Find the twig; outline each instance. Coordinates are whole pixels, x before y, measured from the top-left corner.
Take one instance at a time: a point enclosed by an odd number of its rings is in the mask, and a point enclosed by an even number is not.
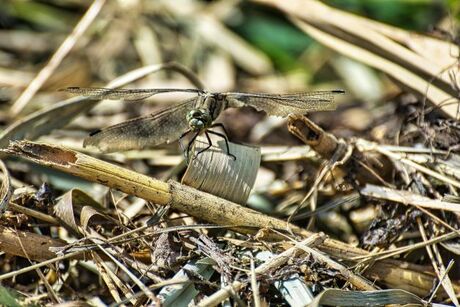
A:
[[[392,159],[400,162],[414,168],[416,170],[433,177],[446,183],[454,186],[460,189],[460,182],[452,178],[442,175],[411,160],[406,158],[401,154],[396,153],[388,150],[383,147],[378,145],[378,144],[366,141],[367,140],[360,139],[356,144],[361,151],[372,151],[374,150]]]
[[[299,248],[306,252],[306,253],[310,255],[317,261],[321,263],[325,263],[327,266],[340,272],[341,276],[347,281],[360,290],[372,291],[377,289],[373,286],[372,286],[370,282],[361,276],[354,273],[343,265],[331,259],[327,256],[320,252],[315,250],[315,249],[305,245],[300,245]],[[299,244],[291,238],[287,237],[288,239],[297,244]]]
[[[444,289],[449,296],[453,303],[457,306],[459,305],[455,292],[452,286],[451,280],[449,279],[448,275],[442,276],[446,271],[446,269],[439,254],[434,253],[436,244],[428,245],[425,247],[428,255],[431,261],[431,263]],[[423,241],[427,241],[428,239],[420,217],[417,217],[417,222],[419,230],[422,236]]]
[[[52,264],[56,262],[68,259],[71,259],[81,254],[81,252],[74,252],[61,256],[60,256],[47,260],[41,262],[24,268],[19,270],[14,271],[0,275],[0,281],[6,279],[20,275],[31,271],[47,265]]]
[[[78,40],[84,33],[94,20],[102,8],[106,0],[95,0],[68,37],[64,41],[46,65],[31,82],[29,85],[12,106],[11,111],[12,115],[16,115],[20,113],[30,100],[52,74],[66,56],[74,46]]]
[[[460,236],[458,231],[456,232],[450,232],[446,234],[430,239],[424,242],[419,242],[411,245],[405,246],[400,247],[389,250],[379,252],[374,254],[370,254],[363,256],[358,256],[353,258],[354,261],[369,259],[367,260],[373,259],[374,261],[378,260],[382,260],[391,257],[413,250],[424,247],[428,245],[445,241],[453,239]]]
[[[361,194],[369,197],[388,200],[408,205],[420,206],[421,207],[433,209],[442,210],[460,213],[460,207],[458,203],[454,203],[437,200],[422,196],[409,191],[399,190],[367,184],[361,191]]]
[[[281,266],[289,260],[296,256],[300,252],[301,247],[307,245],[312,244],[320,238],[320,234],[306,239],[273,258],[269,261],[265,262],[254,270],[254,273],[261,275],[266,273],[271,270]],[[234,281],[232,284],[221,289],[210,296],[200,301],[197,305],[197,307],[214,306],[218,304],[231,296],[235,292],[239,290],[244,287],[246,283],[239,281]]]
[[[257,282],[257,275],[255,271],[255,265],[254,260],[251,256],[250,262],[251,274],[251,287],[253,294],[254,305],[255,307],[259,307],[261,306],[260,299],[259,290],[259,286]]]
[[[317,175],[315,180],[310,189],[292,214],[288,218],[289,223],[299,210],[303,207],[305,203],[317,189],[319,184],[325,177],[329,173],[335,168],[343,165],[351,157],[352,151],[352,147],[345,144],[345,142],[337,140],[334,135],[327,133],[305,116],[301,115],[289,115],[288,124],[288,130],[297,137],[314,150],[325,159],[329,160],[324,165]],[[316,208],[312,208],[313,211]]]
[[[117,266],[118,267],[131,278],[134,282],[144,293],[146,295],[151,299],[154,300],[155,296],[154,295],[149,288],[144,285],[133,273],[116,259],[112,254],[112,253],[103,248],[100,243],[98,243],[96,239],[92,239],[93,243],[95,243],[101,251],[111,259]]]
[[[49,215],[36,210],[25,207],[17,204],[13,202],[10,202],[9,206],[9,210],[25,214],[28,216],[33,217],[47,223],[49,223],[53,225],[61,225],[61,224],[58,219]]]
[[[41,270],[40,271],[37,267],[35,270],[38,275],[48,291],[49,296],[52,301],[53,299],[53,302],[58,304],[62,302],[61,301],[54,290],[51,286]],[[18,240],[18,242],[24,254],[28,260],[32,265],[34,264],[32,260],[30,258],[24,246],[22,241],[19,236],[17,236]]]
[[[454,260],[451,260],[442,275],[441,278],[436,286],[437,287],[433,290],[431,295],[428,301],[428,305],[433,300],[439,288],[442,284],[445,277],[449,275],[448,274],[452,268],[455,262]]]

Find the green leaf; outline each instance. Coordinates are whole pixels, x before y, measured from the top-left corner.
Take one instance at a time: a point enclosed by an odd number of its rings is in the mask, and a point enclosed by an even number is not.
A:
[[[0,305],[4,306],[17,307],[21,307],[21,304],[17,301],[18,295],[19,297],[18,293],[10,289],[0,286]]]

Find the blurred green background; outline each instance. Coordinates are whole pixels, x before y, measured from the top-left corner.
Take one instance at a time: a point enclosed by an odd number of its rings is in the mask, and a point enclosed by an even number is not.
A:
[[[323,2],[331,6],[362,16],[405,29],[427,33],[449,36],[453,39],[457,38],[459,34],[455,32],[453,25],[449,33],[438,33],[437,27],[439,23],[446,22],[449,29],[449,23],[453,23],[460,18],[460,1],[454,0],[445,1],[425,0],[328,0]],[[306,48],[310,47],[314,42],[277,12],[248,3],[245,3],[242,10],[243,15],[239,23],[232,25],[232,21],[228,21],[233,30],[267,54],[282,72],[299,67],[298,58],[304,54]]]

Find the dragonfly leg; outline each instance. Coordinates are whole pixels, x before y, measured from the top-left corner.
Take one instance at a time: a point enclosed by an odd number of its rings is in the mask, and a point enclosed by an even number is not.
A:
[[[192,149],[194,142],[200,133],[200,131],[199,131],[195,133],[195,134],[189,142],[186,150],[185,153],[184,151],[185,155],[187,163],[189,162],[190,153]]]
[[[218,127],[222,128],[222,131],[223,129],[225,135],[228,137],[228,133],[225,127],[222,123],[216,123],[210,126],[212,127],[209,128]]]
[[[187,156],[185,156],[186,152],[186,150],[182,141],[184,137],[188,135],[191,131],[189,128],[188,130],[187,130],[180,136],[178,140],[179,144],[179,145],[181,149],[184,154],[184,156],[187,160]]]
[[[222,137],[224,139],[227,151],[227,155],[228,155],[234,159],[235,160],[236,160],[236,156],[230,153],[228,141],[228,137],[224,134],[214,131],[210,130],[206,131],[208,132],[215,135]],[[225,130],[225,129],[222,124],[217,124],[212,126],[222,125],[221,127]]]
[[[208,141],[208,146],[206,148],[202,149],[197,153],[195,157],[196,157],[200,154],[212,147],[212,143],[211,138],[210,139],[207,129],[205,132],[206,137]],[[210,130],[209,132],[211,132]]]

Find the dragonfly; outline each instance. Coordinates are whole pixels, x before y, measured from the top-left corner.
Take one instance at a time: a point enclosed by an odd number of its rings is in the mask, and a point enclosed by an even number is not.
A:
[[[164,109],[159,112],[125,121],[93,132],[84,140],[83,146],[93,146],[104,152],[112,152],[146,148],[178,140],[187,161],[194,142],[199,135],[204,133],[209,144],[199,151],[196,156],[208,149],[213,145],[209,134],[217,135],[225,140],[227,154],[235,158],[229,151],[227,132],[223,124],[214,122],[223,111],[228,108],[238,108],[248,106],[267,113],[268,115],[285,117],[291,114],[303,114],[313,111],[323,111],[334,110],[336,106],[334,99],[337,94],[344,94],[343,90],[318,91],[287,94],[277,94],[230,92],[220,92],[214,93],[199,89],[124,89],[68,87],[62,91],[75,95],[85,96],[90,99],[99,100],[106,99],[130,101],[142,100],[158,94],[175,92],[188,93],[194,94],[193,98],[186,99],[173,106]],[[182,143],[183,138],[190,134],[193,135],[189,141],[186,150]],[[212,129],[221,127],[224,133]]]

